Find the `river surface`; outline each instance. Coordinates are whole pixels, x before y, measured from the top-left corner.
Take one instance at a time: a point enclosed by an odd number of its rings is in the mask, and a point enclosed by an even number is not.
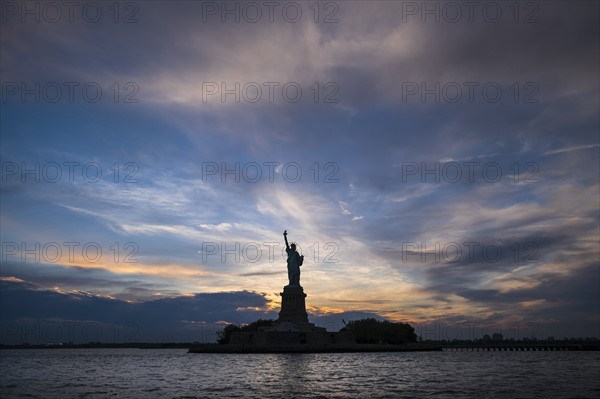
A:
[[[600,352],[440,352],[309,354],[189,354],[183,349],[27,349],[25,350],[0,350],[0,398],[203,398],[207,397],[222,398],[345,398],[424,398],[596,398],[600,397]]]

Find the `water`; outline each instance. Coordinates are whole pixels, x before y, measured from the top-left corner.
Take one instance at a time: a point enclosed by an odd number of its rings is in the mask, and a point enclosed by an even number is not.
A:
[[[600,398],[600,352],[444,352],[398,353],[293,354],[187,354],[186,350],[96,349],[58,349],[54,350],[0,350],[0,398],[7,398],[196,398],[212,397],[271,398],[411,397],[458,398],[462,397],[477,398],[487,397],[510,398]]]

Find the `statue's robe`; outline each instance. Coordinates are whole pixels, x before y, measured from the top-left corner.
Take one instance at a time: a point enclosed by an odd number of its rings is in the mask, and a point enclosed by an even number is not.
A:
[[[287,262],[288,273],[289,283],[290,286],[300,286],[300,256],[298,252],[291,249],[285,249],[288,255]]]

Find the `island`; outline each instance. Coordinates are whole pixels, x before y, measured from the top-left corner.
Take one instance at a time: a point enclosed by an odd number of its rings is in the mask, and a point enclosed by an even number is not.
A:
[[[243,328],[235,326],[226,327],[220,338],[218,343],[197,344],[190,347],[189,353],[279,353],[302,352],[310,353],[321,352],[365,352],[398,351],[440,351],[442,347],[418,343],[413,329],[408,324],[368,319],[355,322],[349,322],[347,326],[336,332],[332,332],[309,322],[306,307],[306,295],[300,283],[300,268],[305,260],[297,251],[296,243],[288,244],[287,230],[283,233],[287,255],[288,283],[280,294],[281,298],[281,307],[277,320],[259,320]],[[385,329],[386,338],[373,342],[369,334],[374,328]]]

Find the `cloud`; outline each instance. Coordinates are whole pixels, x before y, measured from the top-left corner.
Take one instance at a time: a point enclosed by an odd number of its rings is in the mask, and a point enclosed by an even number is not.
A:
[[[598,189],[598,76],[597,3],[541,2],[537,23],[514,23],[509,7],[500,23],[476,22],[420,21],[421,15],[403,15],[403,2],[340,2],[338,24],[315,24],[310,17],[300,22],[222,23],[218,17],[202,24],[202,3],[187,2],[176,8],[161,2],[143,2],[139,24],[115,24],[109,20],[96,24],[2,24],[2,80],[20,82],[97,82],[105,89],[101,103],[23,103],[18,95],[3,104],[1,159],[42,171],[48,162],[98,163],[104,172],[99,182],[86,181],[78,167],[73,181],[48,182],[28,174],[3,175],[1,227],[3,243],[98,242],[108,258],[97,264],[78,260],[59,264],[41,264],[3,263],[3,282],[35,284],[39,291],[57,289],[52,298],[123,306],[157,297],[182,298],[189,293],[246,290],[274,295],[286,281],[281,232],[287,229],[307,258],[301,274],[313,308],[384,315],[398,320],[508,320],[511,305],[519,316],[551,320],[549,313],[575,301],[581,304],[581,320],[592,318],[591,297],[572,289],[565,300],[552,300],[559,280],[572,288],[593,272],[588,266],[597,259]],[[203,102],[203,82],[224,83],[228,88],[272,81],[279,83],[274,102],[222,101],[219,95]],[[475,242],[496,244],[503,252],[502,261],[490,262],[480,251],[457,262],[435,262],[435,244]],[[429,89],[476,81],[476,100],[446,101],[442,92],[406,97],[406,83]],[[139,88],[139,104],[113,103],[113,83],[135,82]],[[260,182],[249,182],[241,172],[245,165],[278,162],[270,182],[265,167]],[[139,247],[136,265],[110,259],[115,242],[119,249],[132,242]],[[294,81],[303,88],[302,100],[295,104],[281,99],[280,87]],[[484,100],[478,89],[488,82],[500,84],[503,98],[496,103]],[[283,164],[293,162],[302,167],[302,179],[295,184],[285,180]],[[262,256],[256,263],[239,252],[249,244],[261,246]],[[531,243],[537,245],[537,264],[511,261],[518,248],[520,258],[532,253]],[[462,178],[455,183],[443,172],[451,162],[462,166]],[[339,103],[323,103],[326,83],[334,83]],[[404,243],[427,246],[403,261]],[[488,166],[500,166],[501,176],[493,183],[484,172]],[[124,183],[128,162],[136,164],[135,183]],[[402,167],[409,163],[422,169],[408,179]],[[206,176],[206,164],[219,165],[219,174]],[[190,329],[198,321],[188,314],[180,315]],[[207,255],[207,245],[215,242],[220,252]],[[251,301],[234,308],[247,309],[263,306]],[[223,256],[221,250],[238,246],[238,253]],[[473,181],[465,164],[477,163]],[[563,318],[554,327],[564,329],[570,320]],[[589,323],[577,325],[589,332]],[[322,91],[315,102],[315,87]]]
[[[2,343],[19,343],[27,341],[31,343],[64,342],[86,342],[91,341],[112,342],[117,336],[111,334],[115,328],[123,328],[121,340],[148,342],[164,342],[169,341],[190,342],[196,340],[215,340],[218,329],[223,329],[222,322],[247,323],[260,317],[265,318],[274,317],[273,313],[266,309],[267,302],[263,295],[247,291],[204,294],[150,300],[143,302],[133,303],[83,292],[64,292],[36,289],[32,289],[22,283],[11,281],[2,281]],[[211,330],[207,331],[206,326],[210,326]],[[51,334],[53,339],[49,340]]]
[[[566,152],[577,151],[587,149],[596,148],[600,147],[600,145],[598,144],[590,144],[588,145],[572,146],[544,152],[544,155],[550,155],[562,153]]]

